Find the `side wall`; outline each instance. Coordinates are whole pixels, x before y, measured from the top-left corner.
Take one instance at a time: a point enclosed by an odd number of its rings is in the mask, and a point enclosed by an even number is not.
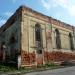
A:
[[[28,66],[37,65],[38,63],[38,61],[40,62],[39,63],[44,64],[49,61],[49,62],[54,61],[58,61],[56,62],[60,61],[71,60],[75,60],[75,58],[74,49],[73,52],[70,48],[70,44],[69,33],[71,33],[73,38],[75,38],[74,37],[72,28],[71,27],[71,26],[60,25],[63,23],[57,21],[56,19],[56,23],[54,23],[51,21],[53,20],[48,17],[44,16],[44,17],[40,15],[36,14],[35,13],[28,10],[23,10],[22,15],[21,30],[21,50],[22,48],[21,52],[22,50],[21,55],[21,66]],[[38,55],[38,54],[36,50],[35,35],[35,26],[37,23],[41,26],[42,34],[41,33],[42,37],[43,48],[42,51],[43,51],[42,55]],[[56,38],[55,29],[58,29],[60,34],[61,46],[61,48],[59,49],[56,48]],[[74,39],[73,40],[73,44],[74,43]],[[39,57],[39,60],[38,59]]]
[[[21,24],[20,20],[21,16],[17,16],[15,21],[9,26],[11,27],[9,27],[4,31],[1,33],[1,38],[0,36],[1,40],[0,39],[1,43],[0,43],[2,47],[1,48],[3,47],[2,43],[5,43],[3,44],[7,47],[1,50],[2,52],[2,58],[1,62],[2,61],[4,57],[4,61],[8,61],[9,62],[14,61],[12,62],[17,63],[18,59],[17,61],[18,55],[19,53],[20,55],[20,28]],[[7,28],[7,25],[6,26]],[[15,65],[16,65],[16,64],[15,63]]]
[[[52,36],[52,52],[48,52],[46,51],[44,55],[45,55],[44,58],[45,56],[45,61],[47,61],[52,62],[50,61],[57,62],[69,60],[70,61],[75,60],[75,49],[74,47],[73,51],[70,46],[71,45],[69,35],[70,32],[72,34],[73,44],[75,48],[75,46],[74,41],[75,41],[74,37],[75,38],[73,30],[71,26],[60,25],[62,24],[62,23],[56,20],[56,21],[51,19],[50,22],[52,25],[52,34],[51,32]],[[56,39],[56,29],[59,31],[61,44],[61,48],[59,49],[57,48]],[[64,23],[63,22],[63,24],[64,24]],[[59,43],[59,40],[58,41]]]

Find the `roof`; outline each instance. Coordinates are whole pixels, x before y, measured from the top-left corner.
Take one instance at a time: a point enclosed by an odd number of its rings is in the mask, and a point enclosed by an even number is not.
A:
[[[53,18],[49,16],[43,14],[32,9],[26,6],[23,5],[19,7],[13,15],[9,18],[5,24],[1,26],[0,31],[1,32],[5,30],[9,27],[10,27],[13,21],[16,20],[17,16],[17,15],[21,15],[23,10],[24,12],[25,10],[35,14],[36,16],[38,16],[36,15],[41,16],[41,18],[43,18],[48,21],[49,21],[49,23],[55,24],[55,23],[60,26],[70,29],[74,29],[73,28],[75,29],[75,27],[70,25],[70,24],[65,23],[59,20]]]

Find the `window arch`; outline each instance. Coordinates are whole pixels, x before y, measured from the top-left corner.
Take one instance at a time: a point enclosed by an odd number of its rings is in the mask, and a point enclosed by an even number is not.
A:
[[[61,49],[61,45],[60,34],[58,29],[55,29],[56,37],[56,47],[57,49]]]
[[[69,33],[69,37],[70,45],[70,49],[73,50],[74,48],[73,42],[73,38],[71,33]]]
[[[12,33],[9,40],[9,50],[10,48],[9,52],[10,60],[15,61],[16,61],[16,38],[14,33]]]
[[[11,35],[9,42],[10,40],[10,44],[14,44],[16,41],[15,35],[13,33],[12,36]]]
[[[42,52],[42,33],[41,26],[38,24],[36,24],[35,27],[35,38],[37,50],[37,52],[41,54]]]

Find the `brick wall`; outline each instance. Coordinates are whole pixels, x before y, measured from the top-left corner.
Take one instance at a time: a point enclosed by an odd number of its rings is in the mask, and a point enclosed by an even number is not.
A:
[[[63,52],[65,53],[61,52],[44,52],[44,58],[45,62],[49,62],[52,61],[56,62],[68,60],[75,60],[75,54],[69,53],[67,53]]]
[[[36,59],[35,52],[29,53],[25,51],[22,51],[21,54],[21,61],[22,63],[20,64],[25,65],[29,65],[34,64]]]
[[[63,61],[70,60],[68,61],[75,60],[75,54],[63,52],[54,52],[56,51],[50,52],[46,52],[45,50],[44,55],[44,59],[45,63],[48,62],[52,62],[50,61],[57,62]],[[21,54],[21,60],[22,58],[21,63],[23,65],[30,65],[34,64],[34,66],[36,61],[37,63],[37,65],[43,64],[43,60],[40,60],[41,56],[38,61],[38,59],[36,59],[36,57],[35,52],[29,53],[25,52],[27,51],[22,51]]]

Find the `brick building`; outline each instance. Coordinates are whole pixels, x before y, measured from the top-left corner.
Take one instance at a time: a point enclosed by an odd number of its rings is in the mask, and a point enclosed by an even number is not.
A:
[[[37,65],[35,66],[40,65],[45,64],[45,63],[53,61],[54,62],[58,62],[68,60],[75,60],[75,27],[74,27],[70,25],[60,21],[48,16],[42,14],[33,10],[32,9],[25,6],[21,6],[20,8],[16,10],[16,11],[7,21],[0,29],[0,61],[8,62],[17,63],[18,67],[23,66],[30,66]]]

